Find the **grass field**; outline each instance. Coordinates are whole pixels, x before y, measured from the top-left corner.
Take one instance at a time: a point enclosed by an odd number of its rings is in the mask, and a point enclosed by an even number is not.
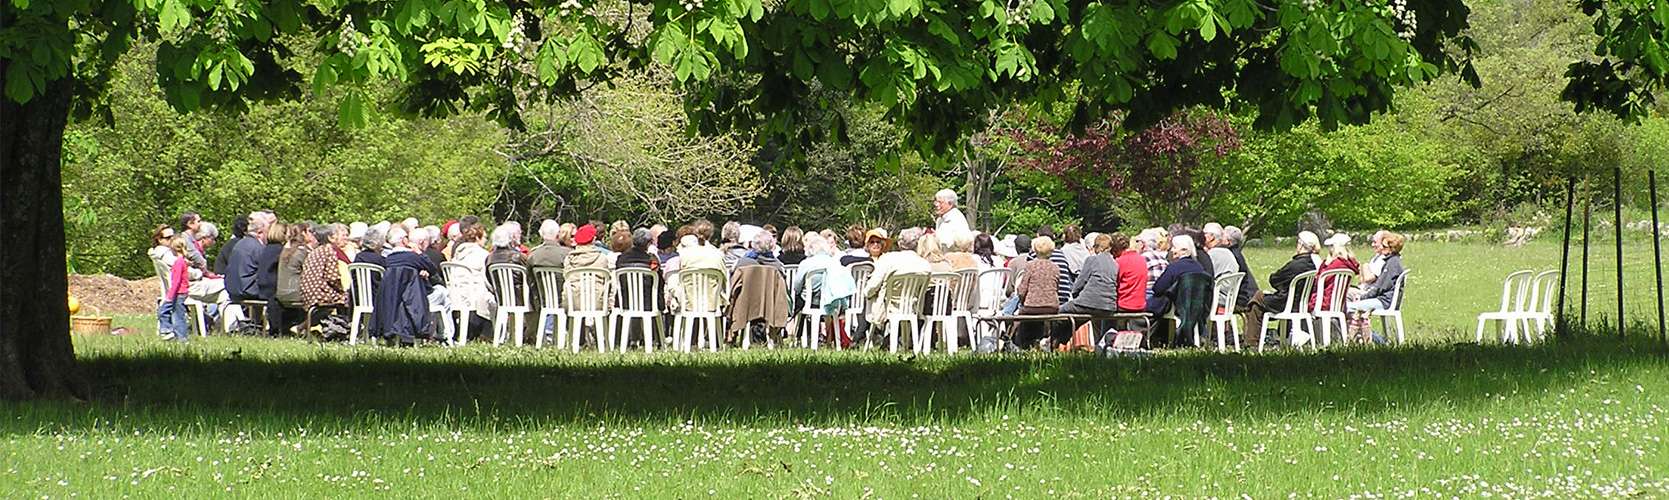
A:
[[[38,402],[7,404],[0,414],[0,498],[91,496],[415,497],[668,498],[924,498],[1286,497],[1669,497],[1669,359],[1641,327],[1626,341],[1588,335],[1523,348],[1449,342],[1470,337],[1471,317],[1497,298],[1499,276],[1513,269],[1557,265],[1556,245],[1509,251],[1474,245],[1447,245],[1409,251],[1410,266],[1420,272],[1409,311],[1415,346],[1254,355],[1177,352],[1142,358],[1102,359],[1086,355],[904,356],[857,352],[751,351],[699,355],[566,353],[490,347],[398,349],[217,336],[179,347],[156,340],[152,317],[118,318],[140,332],[126,337],[77,337],[77,352],[97,386],[98,399],[88,403]],[[1260,248],[1250,256],[1262,275],[1285,255]],[[1483,279],[1485,290],[1458,286]]]

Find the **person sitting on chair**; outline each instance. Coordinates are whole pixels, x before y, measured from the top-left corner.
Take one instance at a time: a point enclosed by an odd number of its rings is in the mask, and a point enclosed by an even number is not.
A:
[[[1040,236],[1031,240],[1031,250],[1037,257],[1025,263],[1015,287],[1015,297],[1019,303],[1018,315],[1047,315],[1059,313],[1060,304],[1057,283],[1062,272],[1059,265],[1051,258],[1055,252],[1055,244],[1049,236]],[[1039,322],[1023,322],[1015,326],[1011,333],[1014,349],[1025,350],[1038,343],[1039,339],[1045,336],[1046,324]],[[1056,333],[1053,340],[1058,342],[1066,339]],[[1053,346],[1045,344],[1042,349],[1049,350]]]

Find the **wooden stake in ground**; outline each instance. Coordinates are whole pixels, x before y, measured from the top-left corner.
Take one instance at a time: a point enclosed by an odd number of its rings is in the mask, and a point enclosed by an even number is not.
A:
[[[1592,210],[1591,204],[1592,200],[1591,178],[1584,178],[1584,214],[1582,260],[1581,272],[1582,276],[1580,312],[1579,319],[1585,331],[1587,326],[1588,292],[1589,244]]]
[[[1616,278],[1617,286],[1617,332],[1620,338],[1623,337],[1625,328],[1624,303],[1623,256],[1622,228],[1623,224],[1621,206],[1623,202],[1621,195],[1621,167],[1614,167],[1614,225],[1617,274]]]
[[[1648,175],[1650,199],[1652,210],[1652,234],[1654,254],[1653,264],[1656,277],[1656,291],[1659,333],[1661,341],[1669,345],[1669,333],[1665,333],[1665,318],[1663,290],[1662,261],[1658,209],[1658,201],[1655,177],[1655,170],[1649,170]]]
[[[1568,273],[1569,250],[1571,235],[1571,228],[1573,212],[1575,179],[1571,176],[1567,181],[1567,208],[1564,223],[1563,242],[1561,248],[1561,261],[1559,291],[1555,321],[1555,335],[1561,337],[1566,336],[1565,315],[1566,277]]]

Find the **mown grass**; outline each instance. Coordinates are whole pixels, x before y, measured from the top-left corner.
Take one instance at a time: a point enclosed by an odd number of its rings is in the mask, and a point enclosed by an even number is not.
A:
[[[711,355],[573,354],[485,347],[401,350],[221,336],[179,347],[143,336],[77,338],[85,368],[99,381],[100,399],[89,403],[40,402],[8,405],[0,433],[0,496],[190,496],[332,497],[368,495],[681,498],[704,497],[1012,497],[1205,496],[1497,495],[1526,496],[1669,495],[1664,407],[1669,407],[1669,367],[1655,344],[1586,337],[1523,348],[1435,344],[1393,349],[1343,349],[1316,354],[1226,355],[1194,352],[1109,360],[1083,355],[917,357],[847,352],[728,352]]]

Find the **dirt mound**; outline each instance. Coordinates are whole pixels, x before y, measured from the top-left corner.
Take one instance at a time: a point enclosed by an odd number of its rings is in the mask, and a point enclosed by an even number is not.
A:
[[[154,277],[133,281],[106,274],[100,275],[72,275],[68,276],[70,294],[75,296],[83,305],[85,314],[92,311],[85,306],[90,305],[97,309],[101,315],[154,313],[156,309],[156,302],[160,287],[158,278]]]

